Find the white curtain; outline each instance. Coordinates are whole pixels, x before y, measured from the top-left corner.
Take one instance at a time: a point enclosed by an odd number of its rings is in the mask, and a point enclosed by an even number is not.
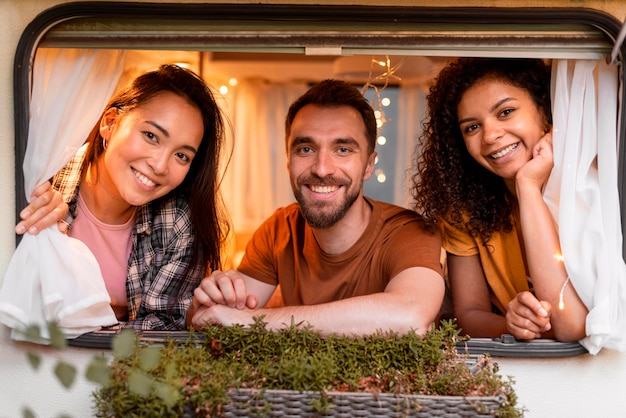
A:
[[[396,160],[394,190],[394,204],[408,208],[413,208],[413,199],[411,195],[412,179],[415,159],[420,150],[415,148],[422,133],[422,125],[426,116],[426,88],[419,85],[400,85],[398,101],[399,100],[397,120],[398,120],[398,133],[396,155]]]
[[[46,326],[47,322],[55,322],[68,338],[117,322],[95,257],[83,243],[60,233],[55,225],[35,236],[25,234],[12,258],[0,289],[0,321],[13,329],[12,338],[25,338],[20,332],[30,325],[39,325],[44,343],[49,337]],[[24,172],[26,196],[30,196],[34,188],[53,176],[75,153],[84,142],[112,94],[123,69],[124,53],[120,51],[63,49],[38,49],[34,65],[28,141],[23,168]]]
[[[231,161],[222,184],[222,191],[230,217],[237,233],[247,234],[251,233],[280,206],[284,206],[294,201],[286,167],[284,121],[290,104],[307,90],[308,86],[304,83],[286,84],[278,84],[260,80],[241,81],[234,89],[226,110],[234,131],[234,147]]]
[[[587,337],[580,341],[593,355],[604,347],[626,352],[626,268],[622,255],[622,239],[617,177],[617,67],[607,65],[602,61],[579,61],[555,60],[553,64],[552,95],[554,131],[553,136],[555,165],[545,190],[544,197],[558,223],[560,240],[566,269],[578,294],[589,310],[586,325]]]

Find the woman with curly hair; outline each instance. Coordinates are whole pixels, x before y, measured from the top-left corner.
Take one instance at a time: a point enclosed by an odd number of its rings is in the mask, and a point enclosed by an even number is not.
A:
[[[561,257],[557,227],[542,197],[542,189],[553,167],[550,100],[550,69],[542,60],[515,59],[463,58],[451,63],[441,71],[428,97],[428,120],[424,126],[423,148],[414,179],[414,196],[417,210],[432,224],[442,228],[444,249],[447,253],[448,274],[454,314],[464,333],[474,337],[495,337],[508,332],[519,339],[550,338],[566,341],[579,340],[585,336],[586,308],[571,285]]]

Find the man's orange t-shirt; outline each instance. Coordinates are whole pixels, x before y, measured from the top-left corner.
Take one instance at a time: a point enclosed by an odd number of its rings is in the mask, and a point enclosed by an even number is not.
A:
[[[442,275],[441,258],[441,239],[438,232],[431,233],[425,230],[420,216],[411,210],[366,198],[373,209],[368,226],[360,238],[349,250],[337,255],[326,254],[318,245],[311,229],[302,216],[297,203],[278,209],[254,234],[246,248],[246,252],[238,268],[239,271],[253,278],[269,284],[280,285],[284,302],[287,306],[320,304],[352,297],[382,292],[392,278],[405,269],[413,267],[427,267]]]

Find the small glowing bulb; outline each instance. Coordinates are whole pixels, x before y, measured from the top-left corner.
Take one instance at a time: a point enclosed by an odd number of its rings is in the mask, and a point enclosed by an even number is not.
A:
[[[223,85],[219,88],[220,93],[224,95],[228,93],[229,90],[227,86]]]
[[[376,178],[379,183],[384,183],[386,180],[386,176],[383,170],[381,169],[377,169],[375,172]]]
[[[236,86],[238,82],[239,81],[235,78],[231,78],[229,81],[229,85],[232,86]]]
[[[389,106],[391,104],[391,100],[388,98],[384,98],[381,100],[381,104],[386,107],[387,106]]]
[[[553,256],[559,261],[563,262],[564,260],[564,258],[562,254],[560,254],[558,253]]]
[[[386,137],[382,136],[379,136],[377,139],[377,143],[380,145],[382,145],[386,144],[387,140]]]

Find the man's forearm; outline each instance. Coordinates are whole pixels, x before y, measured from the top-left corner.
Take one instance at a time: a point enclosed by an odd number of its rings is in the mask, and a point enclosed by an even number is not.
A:
[[[444,287],[442,277],[432,270],[424,268],[414,268],[400,274],[393,279],[384,292],[363,296],[358,296],[318,305],[292,306],[268,309],[236,309],[225,306],[201,307],[194,317],[194,324],[211,323],[220,323],[227,326],[236,324],[249,325],[254,322],[254,317],[262,317],[269,329],[279,329],[294,323],[308,324],[323,334],[366,335],[389,330],[402,333],[412,330],[422,334],[429,330],[437,315],[443,299]]]
[[[370,295],[351,298],[319,305],[299,306],[291,306],[269,309],[261,309],[248,311],[252,316],[263,317],[263,321],[267,323],[268,328],[275,330],[294,324],[308,325],[326,335],[334,334],[343,335],[369,335],[381,331],[394,331],[402,334],[414,329],[419,335],[424,333],[428,330],[435,319],[436,313],[425,313],[415,307],[398,300],[395,294],[380,293]]]

